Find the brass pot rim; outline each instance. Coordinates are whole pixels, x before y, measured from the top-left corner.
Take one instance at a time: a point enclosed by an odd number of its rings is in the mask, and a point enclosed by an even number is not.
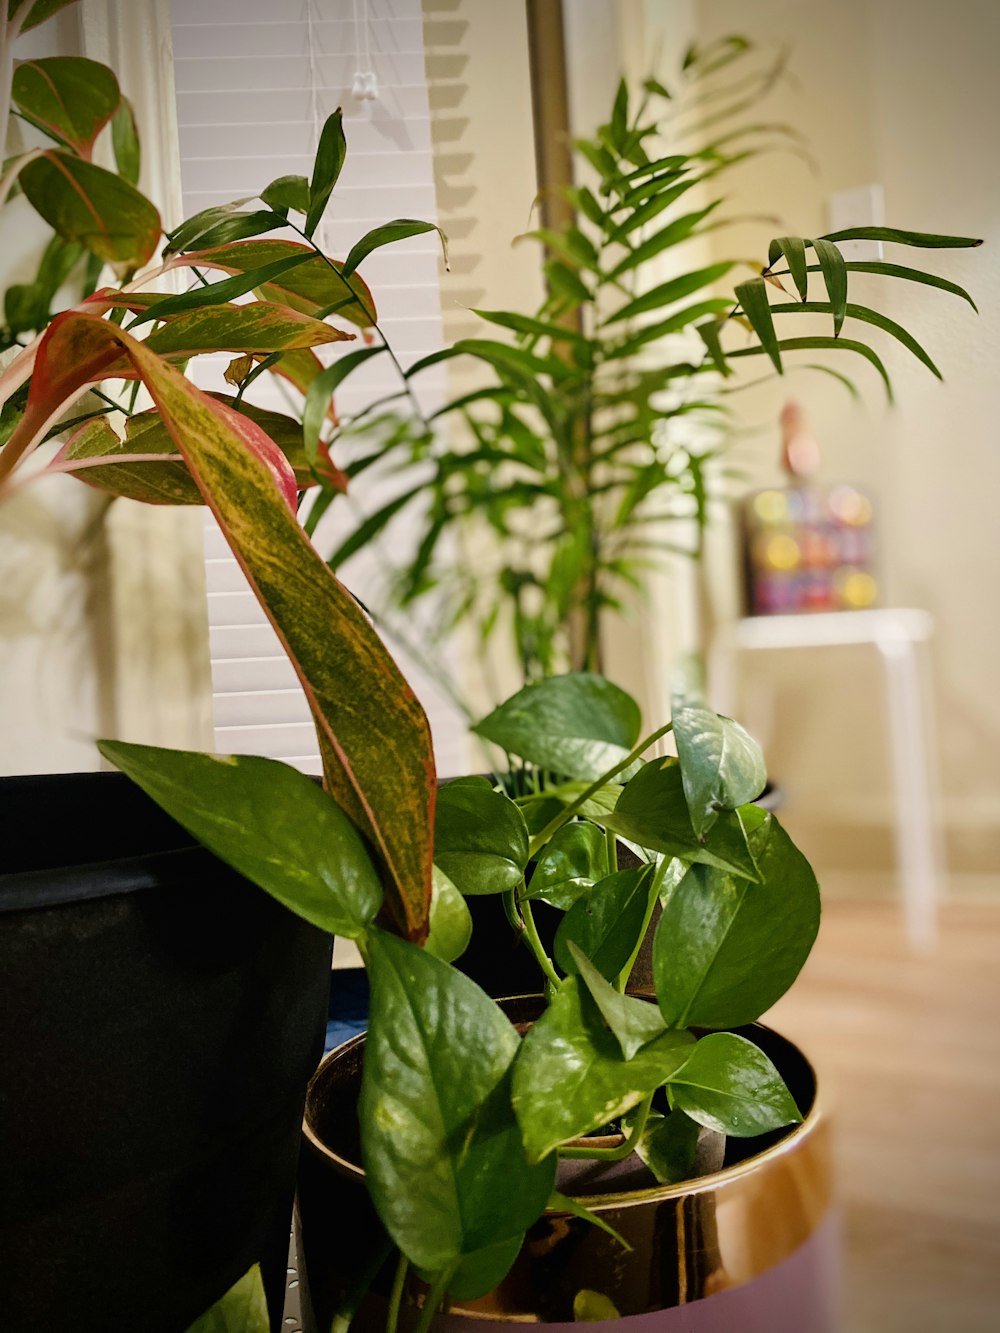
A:
[[[793,1046],[805,1063],[812,1077],[815,1092],[810,1109],[804,1118],[779,1141],[733,1165],[690,1181],[611,1194],[573,1196],[581,1205],[597,1213],[605,1211],[694,1196],[720,1189],[729,1183],[740,1179],[797,1150],[805,1140],[812,1137],[827,1117],[822,1103],[819,1080],[814,1067],[795,1042],[766,1024],[755,1023],[749,1025],[775,1034]],[[366,1174],[362,1167],[337,1153],[325,1143],[313,1129],[308,1120],[309,1093],[329,1065],[364,1043],[368,1033],[362,1032],[332,1050],[324,1057],[310,1081],[303,1118],[303,1134],[310,1146],[339,1173],[363,1182]],[[565,1209],[546,1208],[545,1215],[565,1216]],[[530,998],[524,996],[506,997],[512,1000]]]

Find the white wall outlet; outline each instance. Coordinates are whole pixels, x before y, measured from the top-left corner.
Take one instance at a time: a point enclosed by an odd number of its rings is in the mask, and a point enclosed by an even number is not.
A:
[[[828,231],[836,232],[849,228],[867,226],[883,226],[885,221],[884,192],[882,184],[870,184],[834,193],[827,199]],[[839,244],[846,259],[854,261],[874,261],[883,259],[883,247],[880,241],[847,241]]]

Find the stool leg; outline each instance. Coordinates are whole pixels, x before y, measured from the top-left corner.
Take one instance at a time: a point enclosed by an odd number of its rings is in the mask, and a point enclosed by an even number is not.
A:
[[[892,638],[878,641],[884,666],[887,691],[890,747],[897,808],[896,830],[898,867],[902,880],[907,936],[913,952],[927,953],[937,941],[937,907],[938,893],[934,815],[924,722],[915,646],[910,640]]]

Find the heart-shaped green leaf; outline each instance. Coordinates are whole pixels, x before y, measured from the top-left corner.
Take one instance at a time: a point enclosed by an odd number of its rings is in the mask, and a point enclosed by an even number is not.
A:
[[[575,946],[605,978],[613,978],[622,970],[637,945],[649,902],[652,867],[645,866],[614,873],[600,881],[574,904],[559,924],[555,939],[555,959],[567,974],[577,973],[578,968],[571,946]]]
[[[460,957],[467,947],[472,935],[472,918],[464,898],[452,882],[438,867],[434,865],[433,872],[429,933],[423,948],[436,957],[448,962]]]
[[[656,1004],[641,998],[624,994],[614,988],[574,943],[570,942],[568,948],[575,964],[575,970],[582,979],[608,1026],[619,1042],[623,1058],[629,1060],[646,1044],[665,1030],[665,1024]]]
[[[671,1074],[668,1084],[671,1102],[699,1124],[734,1137],[751,1137],[801,1121],[801,1115],[779,1072],[769,1058],[753,1043],[736,1034],[719,1032],[708,1035],[699,1041],[685,1063]]]
[[[732,810],[755,799],[763,789],[766,781],[766,769],[760,747],[739,724],[714,712],[702,699],[693,672],[677,672],[673,687],[671,716],[685,795],[694,831],[700,836],[714,823],[720,810]]]
[[[415,946],[375,930],[368,945],[371,1005],[359,1114],[368,1188],[386,1229],[411,1262],[428,1274],[440,1274],[470,1258],[472,1267],[460,1279],[467,1295],[481,1294],[502,1276],[503,1255],[512,1263],[524,1232],[543,1211],[554,1183],[555,1158],[528,1165],[510,1100],[510,1068],[520,1045],[517,1033],[493,1001],[468,978]]]
[[[716,1028],[738,1026],[755,1020],[783,995],[801,970],[816,937],[820,916],[819,887],[810,866],[775,819],[750,806],[742,813],[746,819],[762,819],[760,827],[751,835],[762,882],[755,884],[712,867],[693,865],[667,899],[654,941],[653,963],[658,1002],[670,1027],[698,1026]]]
[[[605,678],[591,673],[575,673],[542,680],[523,688],[472,729],[508,753],[562,776],[591,782],[627,756],[638,740],[642,719],[637,705],[626,693]]]
[[[528,834],[521,811],[506,795],[482,784],[448,783],[439,790],[436,804],[434,855],[435,863],[465,895],[499,893],[515,888],[522,882],[528,856]]]
[[[12,101],[27,119],[51,137],[61,141],[77,155],[89,160],[95,139],[119,107],[121,96],[117,80],[111,70],[98,62],[78,56],[58,56],[18,62],[14,70],[11,91]]]
[[[546,902],[561,910],[567,910],[597,881],[609,873],[606,841],[602,830],[591,822],[575,821],[561,826],[552,837],[537,860],[525,897]],[[557,802],[552,802],[546,809],[543,825],[559,807]]]
[[[545,1013],[524,1038],[514,1068],[513,1099],[529,1160],[539,1161],[560,1144],[592,1131],[625,1112],[666,1081],[685,1060],[694,1040],[685,1032],[665,1032],[641,1048],[631,1060],[624,1061],[617,1037],[605,1026],[600,1012],[578,977],[566,977]]]
[[[355,938],[363,934],[382,905],[382,889],[370,856],[356,830],[334,801],[308,777],[287,765],[270,759],[246,756],[221,756],[102,740],[100,752],[124,772],[176,820],[212,852],[306,920],[334,934]]]
[[[591,818],[641,847],[687,861],[714,866],[756,881],[759,875],[738,816],[732,811],[721,812],[707,834],[700,838],[695,831],[685,797],[681,767],[675,759],[650,761],[627,783],[612,814],[603,816],[595,812]]]
[[[667,1117],[652,1111],[634,1149],[661,1185],[691,1180],[697,1159],[698,1142],[702,1127],[677,1107]]]

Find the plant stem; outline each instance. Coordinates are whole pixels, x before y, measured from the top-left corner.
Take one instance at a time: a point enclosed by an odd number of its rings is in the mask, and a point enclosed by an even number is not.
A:
[[[616,979],[616,988],[620,993],[624,993],[650,924],[659,895],[660,888],[671,860],[670,856],[663,856],[655,870],[651,881],[647,906],[636,944],[626,963]]]
[[[409,1268],[409,1262],[405,1255],[400,1254],[390,1293],[386,1329],[386,1333],[396,1333],[403,1293]]]
[[[612,829],[605,829],[605,844],[609,875],[618,871],[618,851],[617,836]]]
[[[615,1148],[588,1148],[584,1145],[560,1147],[558,1151],[561,1156],[569,1158],[608,1161],[625,1160],[634,1150],[634,1144],[642,1134],[647,1122],[654,1094],[650,1093],[639,1105],[638,1114],[629,1133],[623,1138],[623,1142]]]
[[[414,1333],[426,1333],[446,1294],[447,1285],[453,1274],[455,1265],[453,1264],[442,1270],[433,1280],[426,1295],[420,1317]]]
[[[374,1248],[370,1257],[345,1295],[335,1314],[330,1327],[330,1333],[348,1333],[352,1321],[369,1290],[373,1281],[394,1247],[390,1239],[386,1236],[383,1243]],[[390,1317],[392,1317],[392,1307],[390,1301]],[[407,1261],[401,1257],[402,1264]]]
[[[518,903],[523,922],[525,937],[536,959],[548,982],[557,987],[560,983],[560,979],[540,940],[529,900],[522,896]]]
[[[616,776],[639,758],[647,748],[672,730],[672,723],[668,723],[645,738],[626,756],[592,783],[544,827],[529,843],[529,858],[535,856],[557,830],[570,820],[587,801]]]

